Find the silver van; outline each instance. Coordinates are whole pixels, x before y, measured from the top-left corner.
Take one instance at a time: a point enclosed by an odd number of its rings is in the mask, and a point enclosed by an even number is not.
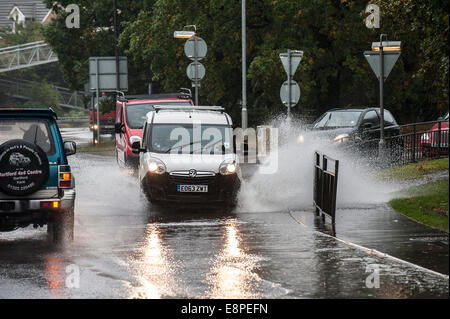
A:
[[[179,204],[219,205],[223,207],[234,207],[241,182],[242,176],[237,160],[231,117],[221,107],[177,106],[155,106],[155,111],[148,113],[144,124],[142,141],[133,143],[132,150],[135,154],[139,154],[139,179],[142,191],[151,203],[158,204],[170,203]]]

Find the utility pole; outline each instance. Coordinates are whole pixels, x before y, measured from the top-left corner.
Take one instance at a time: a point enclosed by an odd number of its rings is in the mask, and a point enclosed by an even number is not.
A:
[[[247,129],[248,123],[247,103],[246,80],[246,72],[247,74],[246,67],[246,0],[242,0],[242,116],[241,114],[242,120],[242,128],[243,130]]]

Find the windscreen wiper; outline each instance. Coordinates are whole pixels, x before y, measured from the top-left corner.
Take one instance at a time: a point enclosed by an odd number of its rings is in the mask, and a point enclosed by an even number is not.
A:
[[[216,145],[221,142],[222,142],[222,153],[224,153],[225,147],[223,143],[223,140],[221,139],[217,141],[210,145],[211,150],[215,145]],[[189,153],[192,154],[193,154],[195,150],[193,150]]]
[[[166,151],[165,152],[165,153],[169,153],[172,149],[188,146],[195,144],[200,143],[203,141],[201,140],[197,141],[194,141],[186,144],[180,145],[175,145],[171,147]]]

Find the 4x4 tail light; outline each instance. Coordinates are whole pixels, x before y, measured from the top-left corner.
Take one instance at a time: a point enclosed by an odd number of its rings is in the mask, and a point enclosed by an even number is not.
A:
[[[61,188],[71,188],[72,181],[72,177],[70,167],[69,165],[61,165],[59,166],[58,167],[58,187]]]
[[[58,201],[44,201],[46,202],[41,202],[40,206],[42,207],[40,208],[52,208],[56,209],[60,207],[60,202]]]

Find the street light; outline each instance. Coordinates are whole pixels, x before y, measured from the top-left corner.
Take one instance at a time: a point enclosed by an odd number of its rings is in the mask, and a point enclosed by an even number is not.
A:
[[[372,42],[372,50],[364,52],[364,55],[372,68],[372,69],[379,79],[379,92],[380,114],[381,118],[380,129],[379,155],[384,156],[385,137],[384,130],[384,101],[383,96],[384,92],[384,82],[387,78],[401,53],[401,41],[387,41],[387,36],[386,34],[380,34],[380,42]],[[383,37],[386,38],[386,41],[383,41]]]
[[[186,25],[188,26],[184,26],[182,31],[175,31],[174,34],[174,38],[178,38],[185,39],[191,38],[195,36],[196,36],[196,26],[194,25]],[[189,28],[190,28],[193,27],[195,31],[190,31],[184,29]]]

